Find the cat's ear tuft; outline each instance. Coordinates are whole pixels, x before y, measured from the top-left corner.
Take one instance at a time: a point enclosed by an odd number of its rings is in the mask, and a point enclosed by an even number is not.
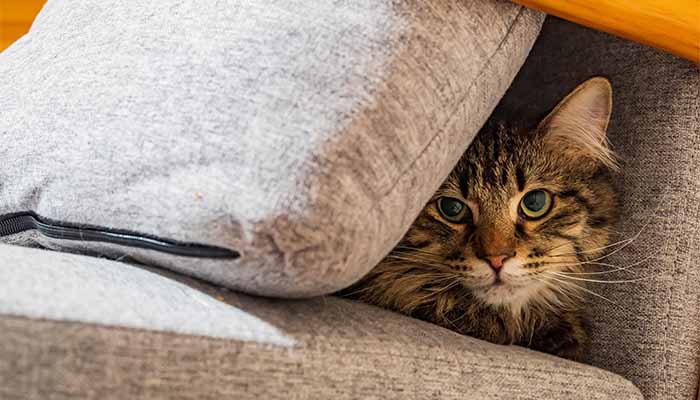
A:
[[[588,158],[603,164],[611,168],[616,168],[617,164],[608,142],[606,133],[612,110],[612,89],[609,81],[601,77],[595,77],[581,84],[563,99],[540,124],[538,129],[543,132],[546,144],[556,150],[577,158]]]

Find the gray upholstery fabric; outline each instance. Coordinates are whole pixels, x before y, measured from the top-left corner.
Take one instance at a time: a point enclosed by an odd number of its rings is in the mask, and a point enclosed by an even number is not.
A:
[[[530,50],[544,16],[502,0],[420,2],[380,0],[341,2],[326,0],[203,1],[120,1],[83,2],[50,0],[28,35],[0,55],[0,136],[4,144],[0,149],[0,214],[29,211],[59,222],[123,229],[171,240],[219,246],[241,252],[240,260],[193,259],[110,246],[96,246],[42,239],[44,246],[118,257],[127,254],[142,262],[186,273],[240,290],[274,296],[307,296],[331,292],[353,283],[383,257],[399,239],[499,100]]]
[[[367,305],[331,298],[308,300],[269,300],[241,295],[182,278],[187,286],[125,264],[82,256],[54,254],[41,250],[0,247],[0,252],[15,268],[15,275],[0,272],[0,394],[0,399],[224,399],[464,399],[642,399],[637,389],[625,379],[603,370],[515,347],[498,346],[459,335],[439,327]],[[217,325],[238,332],[225,339],[197,337],[149,330],[171,330],[163,321],[180,321],[192,333],[207,335],[215,315]],[[44,273],[57,281],[50,284],[35,276]],[[59,269],[65,269],[65,276],[58,276]]]
[[[182,283],[136,267],[107,260],[21,247],[0,245],[0,314],[21,316],[36,319],[50,319],[154,330],[273,344],[281,346],[293,346],[294,341],[280,332],[274,327],[240,310],[228,306],[217,299],[222,294],[216,293],[206,295]]]
[[[595,277],[616,280],[646,278],[640,282],[620,284],[598,284],[590,288],[618,304],[614,305],[591,295],[593,343],[589,358],[590,363],[625,376],[639,386],[647,399],[694,399],[697,393],[700,369],[700,270],[696,266],[700,252],[700,72],[691,63],[637,44],[549,17],[530,57],[499,108],[499,115],[533,115],[554,105],[557,99],[585,79],[595,75],[603,75],[610,79],[614,88],[613,114],[609,132],[610,139],[621,160],[621,170],[617,183],[621,197],[620,239],[640,236],[629,246],[605,260],[622,268],[649,257],[648,261],[632,269]]]

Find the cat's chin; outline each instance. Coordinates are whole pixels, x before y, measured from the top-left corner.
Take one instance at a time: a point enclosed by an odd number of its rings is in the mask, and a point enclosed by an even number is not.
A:
[[[517,285],[510,282],[499,280],[495,280],[486,286],[472,289],[474,295],[485,304],[495,307],[503,307],[517,309],[523,308],[537,296],[541,288],[536,282],[526,285]]]

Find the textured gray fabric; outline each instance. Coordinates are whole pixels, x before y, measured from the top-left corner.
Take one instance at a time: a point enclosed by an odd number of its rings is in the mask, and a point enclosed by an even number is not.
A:
[[[643,46],[555,19],[548,19],[530,57],[499,108],[499,115],[532,115],[554,105],[560,97],[585,79],[595,75],[603,75],[610,79],[614,88],[613,114],[609,132],[610,139],[621,160],[621,170],[617,183],[621,196],[620,240],[640,235],[630,246],[611,256],[606,262],[624,267],[649,257],[648,261],[630,270],[595,277],[616,280],[646,278],[640,282],[620,284],[598,284],[590,288],[618,304],[614,305],[592,295],[593,340],[588,362],[627,377],[638,385],[647,399],[695,399],[700,374],[700,272],[696,265],[700,254],[700,72],[691,63]]]
[[[165,267],[248,292],[278,296],[306,296],[330,292],[349,285],[369,270],[399,239],[505,91],[526,56],[543,20],[542,15],[505,1],[375,1],[287,0],[194,2],[182,0],[81,2],[50,0],[28,35],[0,55],[0,161],[0,214],[32,210],[51,220],[130,230],[167,239],[220,246],[243,253],[236,261],[196,260],[122,248],[88,246],[87,250],[112,256],[131,255],[143,263]],[[51,241],[43,244],[66,250],[85,250],[78,243]]]
[[[10,291],[0,292],[0,312],[30,315],[42,320],[0,315],[0,397],[4,399],[170,399],[426,399],[642,399],[637,389],[624,379],[606,371],[516,347],[499,346],[456,334],[437,326],[363,304],[332,298],[319,298],[312,300],[267,300],[225,291],[182,277],[189,286],[164,282],[168,279],[109,261],[33,250],[0,248],[19,270],[18,277],[11,275]],[[163,329],[164,314],[176,321],[179,309],[184,314],[180,320],[194,334],[211,330],[211,316],[219,317],[218,326],[228,326],[240,332],[251,329],[238,340],[206,338],[63,321],[51,321],[43,318],[83,317],[85,321]],[[66,278],[50,273],[60,287],[40,283],[32,289],[36,273],[65,267]],[[218,297],[229,312],[211,312],[213,299],[205,300],[206,294]],[[141,310],[133,310],[133,299],[142,299]],[[137,324],[130,323],[130,310],[139,315]],[[189,310],[202,310],[202,316],[192,315]],[[114,280],[114,287],[106,286],[106,279]],[[14,264],[22,254],[25,264]],[[84,305],[76,301],[84,293]],[[95,319],[96,311],[107,316]],[[270,329],[277,331],[270,340]]]
[[[64,320],[215,337],[288,346],[294,345],[294,341],[285,336],[272,326],[238,309],[228,306],[215,298],[171,279],[131,266],[107,260],[34,249],[2,245],[0,249],[0,314],[28,317],[36,319]]]

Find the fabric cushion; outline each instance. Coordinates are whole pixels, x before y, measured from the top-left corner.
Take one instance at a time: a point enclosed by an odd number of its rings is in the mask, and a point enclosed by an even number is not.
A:
[[[212,337],[275,344],[281,346],[292,346],[294,341],[280,332],[274,327],[240,310],[228,306],[216,298],[223,296],[221,290],[205,294],[177,281],[151,271],[107,260],[13,246],[0,245],[0,255],[3,261],[0,265],[0,314],[23,316],[29,318],[81,322]]]
[[[499,346],[457,334],[436,326],[363,304],[330,297],[307,300],[268,300],[226,291],[186,278],[179,284],[166,277],[125,264],[76,255],[62,255],[40,250],[0,246],[3,262],[0,269],[0,399],[75,399],[173,398],[184,399],[426,399],[642,399],[637,389],[623,378],[602,370],[517,347]],[[174,323],[184,324],[182,328],[173,330]],[[211,327],[215,316],[217,328]],[[210,336],[190,336],[182,333]]]
[[[544,16],[501,0],[421,2],[365,0],[341,3],[327,0],[216,1],[82,2],[51,0],[42,11],[29,34],[0,55],[0,135],[4,143],[0,151],[0,215],[5,215],[5,234],[36,227],[40,230],[4,241],[116,257],[128,255],[144,263],[172,269],[244,291],[275,296],[308,296],[331,292],[351,284],[380,260],[397,242],[500,99],[528,53]]]
[[[700,256],[700,106],[699,100],[700,76],[696,66],[689,62],[650,48],[553,18],[548,18],[530,57],[500,106],[496,118],[511,115],[532,116],[554,105],[559,98],[582,81],[592,76],[601,75],[608,77],[613,85],[613,113],[609,133],[613,148],[619,155],[621,167],[616,184],[620,192],[621,215],[617,240],[636,238],[631,244],[602,261],[628,269],[589,278],[613,281],[642,280],[619,284],[594,284],[589,288],[615,304],[591,295],[593,341],[588,359],[591,364],[619,373],[637,384],[647,399],[695,399],[700,371],[700,271],[695,266]]]

